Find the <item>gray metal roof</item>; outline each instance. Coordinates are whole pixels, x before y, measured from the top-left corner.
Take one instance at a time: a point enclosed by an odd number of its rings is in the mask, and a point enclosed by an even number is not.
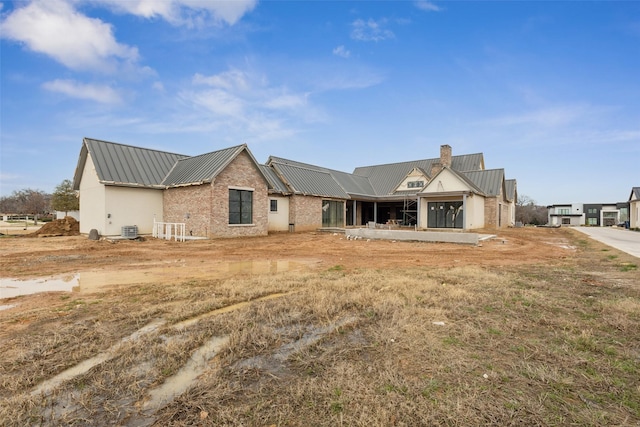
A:
[[[509,180],[505,180],[506,198],[511,201],[516,201],[517,194],[516,193],[517,183],[515,179],[507,179]]]
[[[259,165],[270,186],[271,189],[275,192],[284,194],[291,193],[291,192],[284,182],[279,177],[274,169],[266,165]]]
[[[368,178],[374,190],[374,194],[379,196],[390,195],[413,168],[419,168],[429,174],[433,163],[441,161],[438,157],[433,159],[417,160],[398,163],[359,167],[355,168],[353,174]],[[483,153],[477,153],[475,154],[452,156],[452,162],[451,169],[458,171],[470,171],[483,169],[484,165]]]
[[[504,169],[493,169],[489,170],[473,171],[462,172],[461,174],[465,176],[479,188],[483,191],[486,196],[498,196],[502,191],[504,183]]]
[[[274,168],[278,174],[284,178],[284,179],[296,194],[313,195],[349,199],[350,197],[336,181],[330,173],[322,170],[305,168],[289,163],[283,163],[271,162],[270,166]]]
[[[236,146],[196,156],[186,158],[178,160],[161,184],[166,186],[177,186],[210,182],[242,151],[247,149],[247,145],[242,145]]]
[[[629,201],[636,200],[640,200],[640,187],[633,187],[630,196]]]
[[[268,160],[267,164],[270,165],[283,164],[330,174],[334,180],[342,189],[346,193],[360,195],[375,195],[374,191],[369,181],[366,177],[358,176],[348,173],[318,166],[304,163],[282,158],[271,156]]]
[[[84,138],[79,160],[74,179],[74,188],[78,190],[87,155],[90,155],[96,170],[99,180],[104,183],[148,187],[161,187],[163,179],[177,161],[187,156],[178,154],[143,148],[88,138]]]

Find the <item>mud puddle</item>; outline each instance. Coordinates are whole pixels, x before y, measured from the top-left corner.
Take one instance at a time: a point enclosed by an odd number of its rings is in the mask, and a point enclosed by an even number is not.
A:
[[[67,275],[21,280],[22,279],[0,278],[0,299],[8,298],[45,292],[67,292],[90,293],[107,287],[154,283],[158,284],[195,279],[215,279],[229,277],[240,274],[250,274],[254,275],[282,273],[292,271],[302,271],[312,269],[316,261],[266,260],[268,261],[242,261],[224,262],[220,261],[202,266],[195,266],[184,263],[168,266],[147,268],[135,270],[103,271],[88,271]]]
[[[205,370],[209,361],[220,351],[221,347],[228,343],[230,337],[213,337],[193,353],[188,362],[173,376],[169,378],[160,386],[150,391],[148,395],[148,399],[144,402],[140,416],[135,419],[132,425],[148,425],[147,421],[153,421],[152,415],[161,407],[170,402],[185,391]],[[30,396],[49,395],[59,386],[87,372],[94,367],[110,360],[117,356],[123,345],[129,342],[135,341],[146,335],[157,331],[167,323],[162,319],[157,319],[134,332],[103,352],[72,367],[49,379],[44,381],[31,391]],[[203,318],[240,309],[253,303],[272,299],[287,295],[282,293],[268,295],[252,300],[231,305],[170,326],[173,330],[181,330]],[[50,411],[57,416],[62,416],[73,407],[73,393],[66,397],[58,396],[56,406]],[[152,367],[147,366],[147,368],[139,367],[143,371],[148,370]]]

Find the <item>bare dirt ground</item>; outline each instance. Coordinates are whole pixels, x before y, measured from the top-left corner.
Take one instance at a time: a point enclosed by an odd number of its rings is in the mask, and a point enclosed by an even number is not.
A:
[[[0,280],[83,274],[113,278],[85,291],[26,295],[0,301],[11,308],[0,311],[0,419],[7,425],[483,425],[638,425],[640,421],[640,278],[637,259],[566,229],[521,228],[505,230],[480,246],[381,241],[346,240],[343,235],[318,233],[276,234],[265,237],[176,243],[152,239],[144,241],[89,241],[86,237],[0,238]]]

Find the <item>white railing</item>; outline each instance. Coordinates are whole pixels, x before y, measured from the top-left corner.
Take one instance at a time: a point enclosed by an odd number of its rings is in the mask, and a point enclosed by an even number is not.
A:
[[[154,238],[158,238],[162,239],[169,240],[175,239],[176,241],[185,242],[185,223],[178,223],[158,222],[154,220],[152,235]]]

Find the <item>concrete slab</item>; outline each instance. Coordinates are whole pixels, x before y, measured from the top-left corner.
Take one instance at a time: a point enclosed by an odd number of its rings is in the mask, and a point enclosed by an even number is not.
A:
[[[573,227],[571,228],[589,236],[593,239],[599,241],[636,257],[640,258],[640,233],[634,231],[616,227]]]
[[[411,241],[437,242],[466,244],[477,245],[480,239],[481,235],[476,233],[458,232],[416,231],[406,230],[391,230],[364,228],[358,228],[354,229],[346,229],[344,235],[366,239],[383,239],[388,240]],[[482,238],[486,238],[484,234]]]

